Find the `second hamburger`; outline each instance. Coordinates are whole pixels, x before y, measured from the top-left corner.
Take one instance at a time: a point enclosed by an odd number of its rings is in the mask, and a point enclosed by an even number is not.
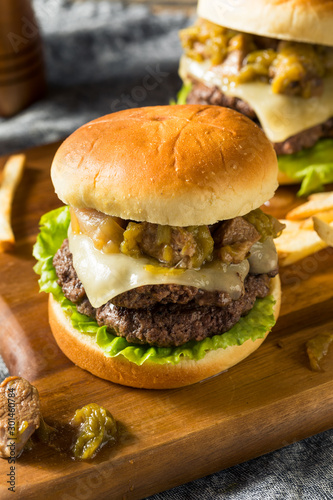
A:
[[[333,20],[333,4],[324,0],[293,1],[259,0],[254,2],[213,0],[199,0],[198,5],[199,20],[194,25],[180,32],[184,50],[179,73],[186,84],[188,103],[221,105],[230,107],[243,113],[260,125],[273,144],[278,156],[280,183],[302,183],[299,194],[305,195],[312,191],[321,190],[324,184],[333,182],[333,33],[331,28]]]

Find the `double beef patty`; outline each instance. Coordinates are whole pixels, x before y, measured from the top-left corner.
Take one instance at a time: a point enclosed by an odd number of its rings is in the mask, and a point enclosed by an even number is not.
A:
[[[244,284],[244,294],[237,300],[232,300],[229,294],[216,291],[210,292],[192,287],[176,285],[152,285],[142,286],[119,295],[99,308],[93,308],[89,301],[73,266],[72,254],[69,249],[68,240],[64,240],[63,244],[54,257],[53,262],[58,278],[58,282],[67,298],[77,305],[77,310],[83,314],[94,318],[100,326],[105,325],[114,333],[119,336],[124,337],[131,343],[146,343],[164,347],[181,345],[190,340],[198,341],[208,337],[228,331],[240,318],[251,310],[257,297],[262,298],[269,294],[269,277],[265,275],[248,275]]]
[[[228,107],[242,113],[258,123],[257,117],[255,112],[249,104],[238,98],[230,96],[226,96],[218,87],[210,87],[198,82],[194,82],[191,91],[188,96],[187,101],[188,104],[208,104]],[[277,143],[273,143],[274,149],[278,155],[292,154],[311,147],[315,145],[318,140],[325,137],[333,137],[333,118],[331,118],[320,124],[305,130],[293,136],[282,142]]]

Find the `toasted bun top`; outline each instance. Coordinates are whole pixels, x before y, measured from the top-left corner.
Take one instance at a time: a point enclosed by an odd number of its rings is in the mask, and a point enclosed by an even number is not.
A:
[[[237,30],[280,39],[291,40],[333,46],[333,0],[256,0],[255,2],[239,0],[199,0],[198,11],[199,16],[223,26]]]
[[[131,109],[104,116],[85,125],[72,134],[60,147],[53,161],[51,173],[56,193],[63,202],[78,208],[93,208],[101,212],[122,218],[168,225],[183,226],[208,224],[242,215],[258,207],[272,197],[277,186],[277,160],[272,146],[261,130],[248,118],[232,110],[216,106],[194,105],[174,105]]]

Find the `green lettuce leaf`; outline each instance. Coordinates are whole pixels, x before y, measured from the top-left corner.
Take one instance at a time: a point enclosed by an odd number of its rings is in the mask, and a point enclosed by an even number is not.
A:
[[[300,189],[298,193],[299,196],[306,196],[312,192],[323,190],[324,184],[333,182],[333,139],[321,139],[314,147],[289,155],[282,155],[278,157],[279,170],[287,174],[290,178],[302,181]]]
[[[52,293],[57,300],[64,298],[61,287],[56,283],[57,277],[52,261],[55,254],[60,247],[63,241],[67,237],[67,233],[70,222],[70,217],[69,208],[65,206],[47,213],[42,216],[40,222],[40,231],[33,249],[33,255],[36,259],[37,263],[34,267],[34,271],[40,275],[39,283],[40,291],[47,293]]]
[[[162,364],[167,363],[176,364],[182,359],[198,360],[203,358],[208,351],[235,345],[240,345],[250,339],[254,340],[264,337],[266,331],[270,330],[275,323],[273,308],[275,302],[272,296],[261,299],[257,299],[253,309],[226,333],[208,338],[198,342],[191,341],[179,347],[152,347],[147,344],[143,345],[131,344],[121,337],[117,337],[104,326],[99,327],[96,321],[78,312],[75,305],[65,297],[60,286],[56,283],[57,277],[52,261],[55,254],[66,237],[70,219],[68,206],[46,213],[40,220],[40,232],[33,250],[33,255],[38,261],[34,268],[35,272],[40,275],[39,283],[41,291],[52,294],[70,318],[73,326],[81,332],[94,337],[97,343],[107,356],[111,357],[121,355],[135,364],[140,365],[146,361]]]
[[[186,104],[187,98],[192,88],[192,83],[188,82],[189,83],[183,83],[182,87],[181,88],[177,94],[177,99],[175,100],[171,100],[170,103],[172,105],[181,105]]]

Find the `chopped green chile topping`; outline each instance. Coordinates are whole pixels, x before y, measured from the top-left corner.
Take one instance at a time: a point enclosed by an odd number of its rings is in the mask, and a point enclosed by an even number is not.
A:
[[[231,245],[222,246],[221,248],[217,249],[216,254],[217,258],[219,258],[223,262],[227,264],[237,264],[241,262],[249,255],[249,251],[252,245],[251,243],[244,241],[246,242],[238,242]]]
[[[237,217],[228,221],[222,221],[209,227],[207,225],[182,227],[162,225],[146,222],[130,222],[91,210],[76,210],[71,210],[71,226],[74,234],[83,234],[90,237],[96,249],[106,253],[120,253],[135,258],[147,257],[151,259],[149,269],[158,267],[181,272],[186,269],[199,269],[204,265],[214,260],[219,260],[226,264],[239,263],[247,257],[252,246],[260,237],[263,242],[267,236],[277,236],[283,227],[274,219],[258,209],[242,217]]]
[[[196,23],[192,26],[184,29],[180,31],[180,40],[187,56],[199,62],[209,59],[213,65],[221,64],[227,56],[230,50],[246,50],[248,52],[254,51],[256,47],[252,40],[252,35],[242,34],[236,31],[222,27],[208,21],[199,18]]]
[[[230,221],[223,221],[211,227],[211,231],[207,226],[173,227],[147,223],[138,223],[130,222],[124,232],[124,239],[120,247],[121,252],[132,257],[138,258],[143,255],[147,255],[159,261],[160,265],[177,269],[198,269],[215,258],[227,264],[238,263],[245,259],[249,254],[251,247],[259,238],[258,232],[262,243],[268,237],[277,237],[285,227],[279,221],[269,215],[264,214],[259,208],[242,217],[238,217]],[[231,224],[229,222],[235,222],[238,227],[231,230],[231,241],[229,236],[225,235],[221,238],[218,234]],[[250,233],[246,227],[246,222],[254,226],[257,237]]]
[[[139,258],[141,255],[141,251],[139,245],[139,243],[142,238],[142,225],[139,223],[129,222],[129,223],[123,235],[123,240],[120,246],[121,252],[132,257]]]
[[[230,83],[239,84],[257,80],[270,83],[273,92],[290,95],[296,95],[306,98],[321,94],[323,90],[323,78],[333,69],[333,49],[329,47],[304,43],[282,41],[239,32],[219,26],[199,18],[195,25],[180,31],[180,37],[186,56],[199,62],[210,60],[213,65],[221,65],[223,78],[229,80]]]
[[[281,223],[275,218],[269,215],[264,213],[260,208],[254,210],[243,216],[243,218],[253,225],[259,233],[260,233],[261,237],[260,241],[263,242],[269,237],[277,238],[282,232],[285,227],[285,225]]]
[[[109,411],[94,403],[85,406],[80,409],[76,410],[75,414],[71,422],[73,426],[78,427],[78,431],[76,439],[72,449],[75,458],[84,459],[92,458],[101,447],[110,441],[115,441],[117,436],[117,426],[115,421]]]
[[[204,263],[212,260],[213,254],[214,241],[207,226],[174,227],[143,222],[139,223],[130,222],[125,230],[120,248],[121,252],[132,257],[138,258],[143,255],[148,255],[156,259],[163,265],[168,267],[187,268],[200,268]]]

